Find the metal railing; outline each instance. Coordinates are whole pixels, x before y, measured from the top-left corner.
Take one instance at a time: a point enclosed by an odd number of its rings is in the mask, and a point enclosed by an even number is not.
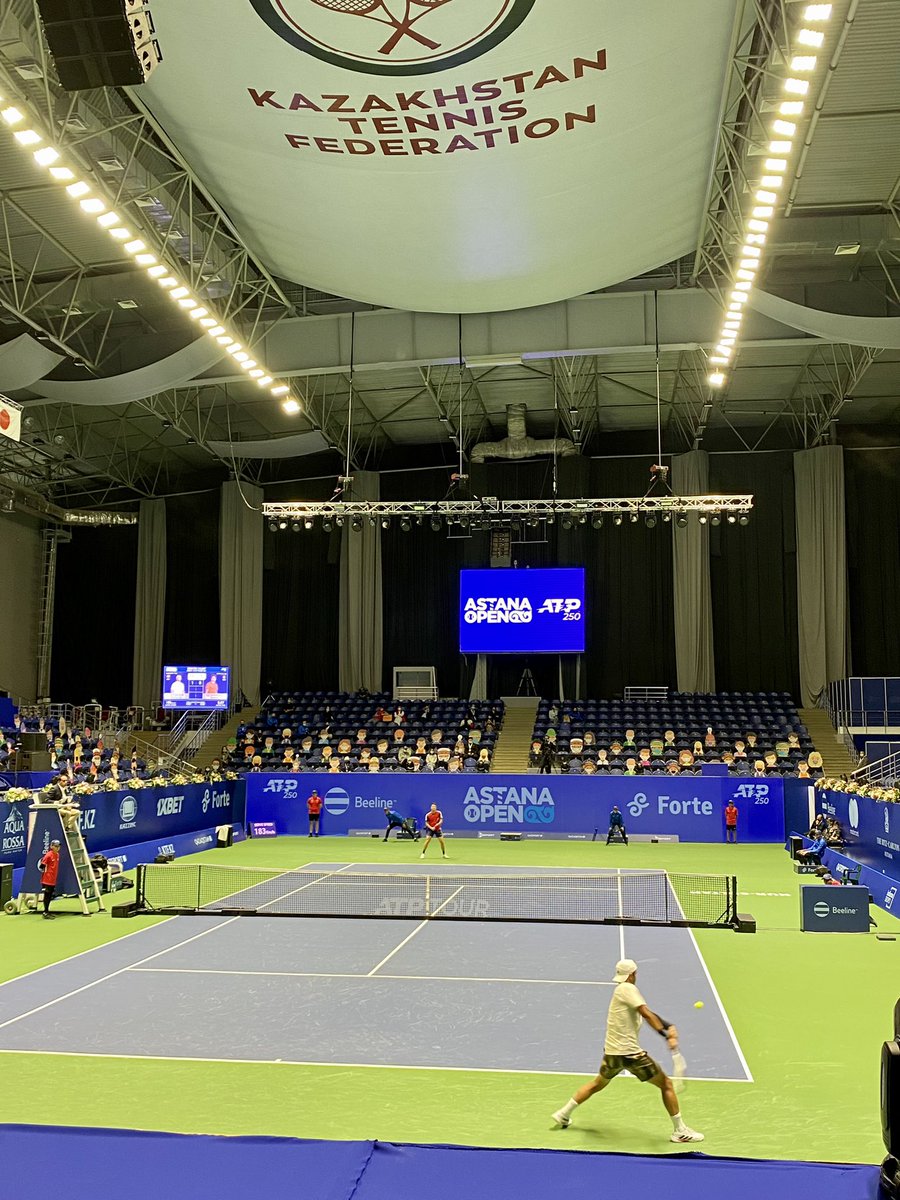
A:
[[[895,752],[859,768],[851,774],[854,781],[885,787],[897,786],[900,781],[900,752]]]

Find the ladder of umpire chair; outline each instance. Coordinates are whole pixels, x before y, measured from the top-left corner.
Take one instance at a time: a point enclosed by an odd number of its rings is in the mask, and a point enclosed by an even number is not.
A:
[[[99,911],[105,911],[105,905],[100,890],[99,882],[94,873],[80,829],[76,823],[72,829],[66,828],[65,835],[71,854],[79,886],[79,897],[84,915],[90,915],[90,904],[96,904]]]

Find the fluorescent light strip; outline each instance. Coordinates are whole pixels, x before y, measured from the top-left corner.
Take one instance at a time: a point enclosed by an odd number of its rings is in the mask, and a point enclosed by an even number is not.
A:
[[[52,146],[40,146],[44,139],[35,129],[14,129],[14,139],[24,147],[42,147],[31,152],[35,164],[48,169],[52,179],[66,185],[66,192],[80,204],[82,210],[96,217],[98,224],[133,257],[136,264],[146,269],[148,276],[155,279],[163,289],[171,289],[169,295],[233,356],[260,386],[267,386],[274,381],[224,328],[190,293],[190,289],[180,283],[164,264],[160,264],[141,238],[133,236],[130,230],[121,224],[117,213],[110,211],[102,198],[91,195],[91,186],[78,178],[70,168],[60,163],[60,152]],[[14,127],[26,121],[26,112],[21,108],[9,104],[0,110],[0,115],[7,126]],[[300,412],[300,404],[291,397],[282,404],[286,412]],[[289,392],[288,384],[278,384],[271,389],[273,395],[280,396]]]

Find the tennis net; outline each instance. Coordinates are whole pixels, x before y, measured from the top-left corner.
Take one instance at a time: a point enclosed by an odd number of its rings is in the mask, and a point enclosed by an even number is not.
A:
[[[499,875],[356,872],[305,868],[291,870],[195,863],[146,864],[138,867],[138,910],[155,913],[500,921],[729,927],[737,924],[737,878],[653,871],[611,871],[586,874]]]

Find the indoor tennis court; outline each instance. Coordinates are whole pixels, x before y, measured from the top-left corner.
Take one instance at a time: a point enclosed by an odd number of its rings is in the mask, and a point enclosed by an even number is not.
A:
[[[664,1013],[690,1014],[682,1039],[691,1079],[751,1082],[749,1069],[691,930],[566,923],[369,919],[279,919],[205,915],[176,918],[4,986],[0,1046],[4,1050],[125,1057],[515,1072],[572,1075],[592,1070],[600,1051],[600,1028],[612,988],[612,963],[627,955],[639,962],[641,987]],[[441,865],[417,865],[383,871],[383,879],[433,880],[439,888]],[[309,863],[313,879],[327,882],[342,872],[353,878],[354,863]],[[629,872],[596,878],[616,898]],[[502,882],[505,868],[482,867],[476,877]],[[655,1038],[644,1036],[650,1053],[659,1053]],[[520,873],[531,890],[536,875]]]

